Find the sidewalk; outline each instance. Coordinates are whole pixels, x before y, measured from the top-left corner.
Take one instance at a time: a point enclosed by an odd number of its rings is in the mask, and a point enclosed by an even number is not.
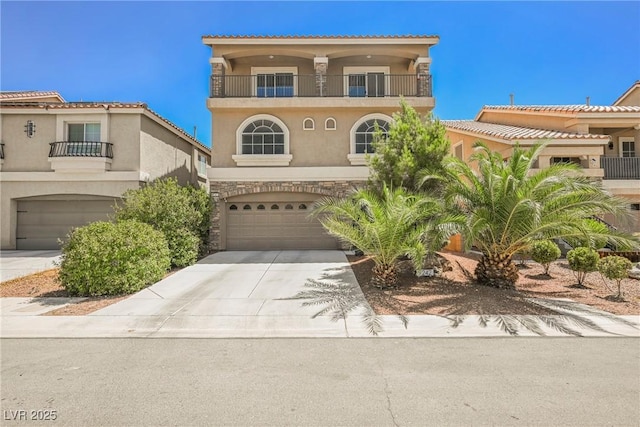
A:
[[[35,250],[31,251],[15,250],[2,250],[0,253],[0,282],[2,282],[54,268],[54,262],[60,260],[60,250]]]

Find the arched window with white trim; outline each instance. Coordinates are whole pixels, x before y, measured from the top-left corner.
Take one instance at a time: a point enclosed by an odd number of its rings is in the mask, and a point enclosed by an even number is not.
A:
[[[286,125],[281,120],[276,117],[271,115],[262,114],[250,117],[244,121],[238,128],[236,134],[236,154],[232,157],[238,166],[287,166],[293,157],[289,153],[289,131]]]
[[[335,130],[337,129],[337,125],[336,120],[332,117],[330,117],[325,120],[325,130]]]
[[[392,118],[383,114],[370,114],[361,118],[355,123],[351,129],[350,136],[351,143],[350,152],[348,158],[352,165],[366,165],[366,155],[374,152],[373,143],[376,127],[381,131],[383,138],[388,133],[390,124],[392,123]]]
[[[303,130],[314,130],[315,128],[315,123],[313,119],[308,117],[303,120]]]

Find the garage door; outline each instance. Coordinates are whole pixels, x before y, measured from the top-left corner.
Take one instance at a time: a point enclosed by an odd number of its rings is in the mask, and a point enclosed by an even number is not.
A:
[[[26,250],[41,249],[59,249],[58,239],[65,239],[72,227],[79,227],[98,220],[107,220],[109,214],[113,212],[114,199],[105,199],[103,200],[40,200],[18,201],[17,208],[18,212],[17,217],[16,245],[18,249]]]
[[[317,219],[309,219],[308,214],[312,205],[309,201],[297,202],[240,202],[227,205],[227,250],[280,250],[303,249],[338,249],[338,241],[327,234]]]

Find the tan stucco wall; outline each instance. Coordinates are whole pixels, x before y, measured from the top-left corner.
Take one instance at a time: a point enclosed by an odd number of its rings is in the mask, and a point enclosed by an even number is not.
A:
[[[4,145],[5,158],[2,167],[2,171],[38,171],[47,172],[52,170],[48,160],[49,144],[56,141],[56,116],[46,114],[2,114],[0,135],[1,141]],[[36,126],[34,135],[29,139],[25,132],[25,126],[28,120],[32,120]]]
[[[625,98],[615,104],[615,105],[622,106],[640,106],[640,86],[635,86],[631,91]]]
[[[110,114],[109,119],[109,140],[113,145],[113,152],[114,156],[111,167],[112,171],[138,171],[140,162],[140,145],[138,136],[140,131],[140,119],[138,114]]]
[[[17,209],[17,200],[29,197],[61,195],[78,195],[81,199],[89,195],[94,196],[119,197],[128,189],[139,188],[139,181],[108,181],[93,177],[91,181],[53,181],[54,172],[50,172],[40,179],[20,182],[1,181],[2,189],[0,196],[0,216],[2,220],[0,224],[0,249],[15,249],[16,245]],[[45,177],[50,175],[51,179]]]
[[[290,132],[290,153],[293,157],[289,166],[347,166],[351,164],[347,158],[350,151],[350,132],[355,123],[368,114],[379,113],[392,117],[393,113],[398,111],[399,107],[377,110],[355,108],[343,109],[311,109],[307,110],[291,109],[272,109],[269,113],[284,122]],[[242,123],[248,118],[255,115],[269,112],[256,109],[246,109],[239,111],[216,111],[212,116],[213,129],[212,134],[213,147],[212,151],[213,167],[234,167],[237,166],[231,156],[236,154],[236,132]],[[331,116],[336,120],[337,130],[325,130],[325,120]],[[305,118],[312,118],[315,123],[315,130],[303,130],[303,122]]]

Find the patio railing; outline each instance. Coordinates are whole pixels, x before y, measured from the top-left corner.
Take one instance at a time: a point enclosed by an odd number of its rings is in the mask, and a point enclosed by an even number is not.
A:
[[[347,75],[310,75],[277,74],[273,75],[211,75],[210,98],[279,98],[302,97],[398,97],[402,96],[413,97],[432,97],[432,80],[430,74],[369,74]]]
[[[100,157],[113,158],[112,143],[102,142],[82,141],[78,142],[74,141],[61,141],[50,143],[49,157]]]
[[[623,180],[625,179],[640,180],[640,157],[601,157],[600,162],[601,167],[604,171],[604,180]]]

